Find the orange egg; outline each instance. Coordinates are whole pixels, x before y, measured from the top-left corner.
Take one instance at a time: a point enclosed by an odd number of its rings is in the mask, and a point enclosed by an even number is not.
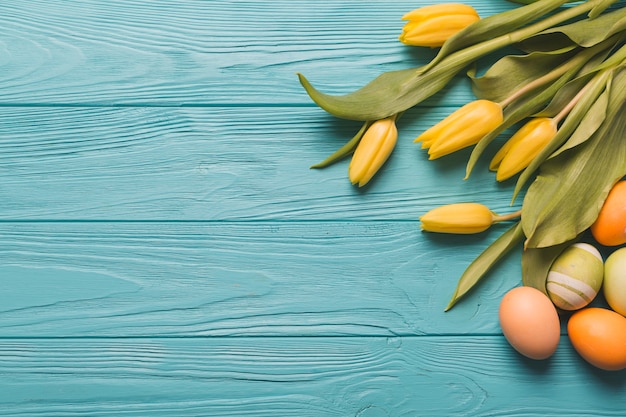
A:
[[[513,348],[523,355],[532,359],[546,359],[554,353],[558,345],[560,337],[560,323],[557,311],[551,300],[542,292],[532,287],[522,286],[513,289],[506,293],[500,304],[499,313],[500,324],[504,335]]]
[[[570,341],[577,352],[587,361],[600,369],[614,371],[626,368],[626,318],[611,310],[593,307],[577,311],[570,317],[567,328]]]
[[[615,184],[609,193],[600,211],[597,219],[591,227],[592,234],[599,243],[606,246],[617,246],[626,243],[626,179]]]

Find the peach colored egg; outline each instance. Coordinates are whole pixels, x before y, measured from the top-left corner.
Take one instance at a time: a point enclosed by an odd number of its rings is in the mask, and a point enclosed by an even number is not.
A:
[[[626,318],[611,310],[593,307],[580,310],[573,314],[568,321],[568,336],[575,350],[588,362],[601,369],[614,371],[626,369]]]
[[[523,355],[532,359],[546,359],[554,353],[558,345],[560,337],[560,323],[557,311],[551,300],[542,292],[532,287],[522,286],[513,289],[506,293],[501,301],[499,311],[499,320],[504,336],[514,349]]]

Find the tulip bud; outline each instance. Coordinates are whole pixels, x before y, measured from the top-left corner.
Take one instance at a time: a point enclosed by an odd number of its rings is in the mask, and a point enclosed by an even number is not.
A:
[[[557,132],[557,123],[551,118],[542,117],[532,119],[519,129],[505,144],[495,155],[490,164],[490,170],[497,170],[496,177],[497,181],[503,181],[511,177],[526,168],[548,143],[553,139]]]
[[[422,142],[422,148],[428,148],[429,159],[436,159],[440,157],[457,151],[463,148],[474,145],[483,137],[503,122],[503,108],[497,103],[487,100],[476,100],[465,105],[454,112],[416,138],[414,142]]]
[[[402,33],[399,38],[402,43],[413,46],[436,47],[440,47],[449,38],[461,30],[480,19],[476,11],[469,5],[450,3],[446,4],[430,5],[416,9],[404,15],[401,19],[410,21],[403,27]]]
[[[432,232],[460,234],[470,234],[482,232],[487,229],[495,222],[495,214],[485,206],[477,203],[458,203],[438,207],[428,212],[420,217],[422,230]]]
[[[398,134],[395,122],[395,116],[376,121],[369,127],[361,139],[354,153],[349,166],[349,178],[352,184],[356,184],[360,187],[368,183],[369,181],[384,163],[391,153],[395,146]]]

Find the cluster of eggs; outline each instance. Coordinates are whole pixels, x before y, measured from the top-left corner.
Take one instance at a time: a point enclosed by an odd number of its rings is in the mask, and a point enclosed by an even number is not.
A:
[[[505,338],[519,353],[533,359],[546,359],[556,351],[560,338],[560,321],[559,310],[573,312],[567,322],[567,334],[574,349],[587,361],[598,368],[606,370],[626,370],[626,246],[614,250],[604,261],[598,249],[589,243],[575,243],[562,252],[552,264],[546,280],[546,293],[532,287],[517,287],[507,293],[501,301],[499,313],[500,324]],[[615,247],[626,244],[626,181],[620,181],[610,192],[598,217],[591,230],[594,239],[603,246]],[[609,308],[588,306],[601,290]]]

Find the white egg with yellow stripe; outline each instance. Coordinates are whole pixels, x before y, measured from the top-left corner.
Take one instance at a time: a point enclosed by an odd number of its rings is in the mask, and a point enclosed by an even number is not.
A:
[[[592,245],[585,243],[577,243],[570,246],[558,256],[551,266],[546,283],[546,289],[550,298],[557,307],[566,310],[577,310],[588,305],[597,295],[602,285],[604,270],[604,264],[600,252]]]

